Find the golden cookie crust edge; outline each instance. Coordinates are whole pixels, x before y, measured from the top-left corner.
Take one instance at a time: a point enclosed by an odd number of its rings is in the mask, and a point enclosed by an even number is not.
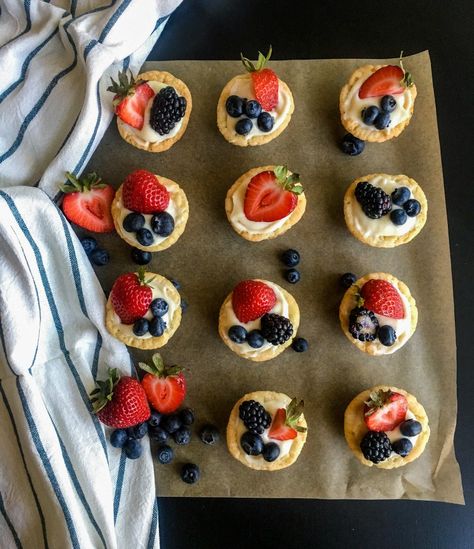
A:
[[[379,385],[367,390],[363,391],[352,400],[347,407],[344,416],[344,434],[349,447],[357,458],[362,464],[370,467],[374,466],[381,469],[391,469],[403,466],[417,459],[424,451],[430,435],[430,429],[428,423],[428,418],[425,409],[417,400],[414,396],[404,390],[393,387],[383,385]],[[360,448],[360,443],[364,435],[368,430],[363,418],[363,414],[364,402],[368,399],[371,392],[377,390],[389,390],[402,394],[407,398],[409,409],[415,416],[422,426],[422,430],[411,452],[404,458],[398,455],[393,456],[377,465],[366,459],[365,459]]]
[[[254,463],[251,463],[245,459],[246,455],[240,447],[240,442],[237,437],[237,431],[235,427],[236,420],[238,420],[240,404],[246,400],[256,400],[263,403],[267,400],[272,400],[276,399],[286,401],[286,406],[291,402],[291,398],[287,394],[270,391],[256,391],[247,394],[237,401],[232,410],[229,419],[226,431],[227,446],[232,456],[246,466],[255,470],[263,470],[270,471],[279,470],[290,466],[297,460],[306,441],[307,435],[307,431],[299,434],[294,440],[288,454],[280,459],[273,462],[267,462],[262,458]],[[307,424],[303,414],[298,421],[299,426],[307,428]]]
[[[192,109],[192,97],[189,89],[185,83],[168,72],[164,71],[158,71],[154,70],[145,72],[138,75],[136,79],[142,79],[148,81],[158,81],[174,87],[179,95],[185,97],[187,104],[185,116],[183,117],[179,131],[172,137],[154,143],[148,142],[145,143],[136,139],[135,134],[129,131],[125,124],[121,119],[117,117],[117,125],[119,133],[124,140],[136,148],[156,153],[165,151],[172,147],[185,133],[189,120]]]
[[[392,248],[409,242],[414,239],[424,226],[427,219],[428,205],[426,197],[421,187],[414,179],[402,174],[396,175],[392,175],[381,173],[376,173],[360,177],[353,182],[348,188],[344,197],[344,217],[348,228],[352,235],[360,241],[373,247],[386,248]],[[385,235],[367,237],[357,230],[352,211],[352,201],[357,199],[354,197],[356,185],[360,182],[367,181],[380,176],[384,176],[399,184],[398,186],[408,186],[410,189],[414,198],[420,202],[421,208],[420,214],[416,218],[416,222],[414,226],[408,233],[398,236],[383,236]]]

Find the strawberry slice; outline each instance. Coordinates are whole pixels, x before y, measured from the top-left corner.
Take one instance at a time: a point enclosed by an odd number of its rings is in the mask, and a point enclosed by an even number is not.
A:
[[[371,393],[369,400],[365,402],[364,413],[364,419],[367,426],[371,431],[381,431],[386,432],[391,431],[406,419],[406,415],[408,408],[408,403],[405,396],[397,392],[379,390]]]
[[[164,414],[169,414],[175,411],[181,404],[185,398],[186,390],[186,382],[180,366],[165,367],[160,354],[156,353],[152,357],[152,365],[140,362],[139,367],[147,372],[142,380],[142,385],[149,401],[154,409]]]
[[[400,295],[394,286],[386,280],[380,279],[371,279],[364,284],[359,293],[363,299],[363,304],[365,308],[373,312],[389,318],[399,319],[403,319],[405,316],[404,306]]]
[[[250,181],[247,188],[244,200],[244,213],[248,220],[260,222],[270,222],[279,220],[285,218],[296,208],[298,200],[298,195],[302,193],[303,189],[298,174],[289,174],[288,169],[283,166],[276,166],[273,171],[264,171],[254,176]]]
[[[264,67],[271,57],[272,51],[271,45],[267,57],[258,51],[258,60],[256,65],[241,53],[241,59],[246,69],[250,72],[254,89],[256,99],[261,104],[263,111],[271,111],[278,105],[279,81],[278,77],[274,71]]]
[[[379,69],[364,81],[359,90],[359,98],[363,99],[373,97],[381,97],[385,95],[391,95],[403,93],[406,86],[404,81],[405,77],[405,73],[400,66],[392,65],[388,65]]]
[[[101,233],[111,232],[115,229],[111,212],[111,205],[115,195],[115,191],[113,187],[107,184],[101,182],[101,178],[94,173],[89,174],[79,179],[67,171],[66,175],[68,182],[60,187],[65,194],[62,204],[62,209],[66,217],[72,222],[90,231]]]
[[[308,429],[299,425],[298,422],[302,414],[305,402],[301,401],[299,403],[295,397],[290,403],[287,408],[279,408],[276,412],[271,425],[268,436],[273,439],[282,441],[296,438],[299,432],[304,432]]]
[[[276,302],[276,296],[272,288],[260,281],[254,280],[246,280],[240,282],[234,289],[232,295],[232,307],[239,321],[245,323],[258,319],[273,308]]]

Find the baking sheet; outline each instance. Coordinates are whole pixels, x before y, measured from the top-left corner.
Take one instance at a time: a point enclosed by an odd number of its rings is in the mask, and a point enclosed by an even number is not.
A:
[[[182,140],[165,153],[153,154],[134,148],[121,139],[113,123],[87,167],[117,187],[133,169],[144,168],[177,181],[185,189],[190,205],[190,217],[185,233],[174,247],[154,255],[149,270],[180,280],[189,307],[176,334],[161,351],[166,363],[178,363],[189,369],[187,404],[195,409],[198,427],[209,421],[219,427],[223,438],[217,447],[206,447],[195,437],[188,447],[176,447],[175,463],[167,466],[155,465],[158,496],[216,496],[304,498],[419,499],[463,503],[461,479],[452,444],[456,418],[456,345],[448,232],[434,96],[429,55],[425,52],[405,58],[405,67],[413,74],[418,90],[413,120],[400,137],[381,144],[368,144],[362,155],[352,158],[340,153],[337,144],[344,131],[339,123],[338,102],[340,89],[355,68],[367,62],[384,63],[398,60],[316,60],[274,61],[271,66],[293,91],[296,108],[290,124],[281,136],[265,146],[241,148],[228,144],[216,128],[216,106],[222,88],[229,79],[243,70],[239,61],[177,61],[146,63],[144,70],[168,70],[188,84],[194,100],[189,127]],[[343,435],[343,416],[346,405],[358,392],[378,384],[398,385],[416,396],[428,413],[432,434],[425,452],[417,461],[399,469],[386,471],[362,466],[349,450]],[[300,355],[290,350],[262,365],[239,358],[222,343],[216,330],[220,304],[238,281],[247,278],[271,279],[291,292],[299,303],[301,314],[300,335],[309,339],[310,351]],[[225,428],[232,405],[244,394],[256,390],[277,390],[304,399],[309,430],[308,440],[297,462],[289,468],[271,473],[250,470],[231,457],[225,445]],[[383,357],[370,357],[349,343],[339,327],[338,308],[342,293],[338,283],[340,274],[351,270],[359,276],[382,270],[393,274],[408,285],[419,306],[418,328],[409,342],[395,354]],[[348,185],[356,178],[372,172],[403,173],[420,182],[430,205],[426,226],[413,242],[394,249],[377,249],[364,245],[350,235],[343,220],[343,196]],[[309,206],[301,221],[283,236],[271,241],[249,243],[234,233],[225,216],[224,199],[228,188],[241,174],[252,167],[282,163],[301,174]],[[107,292],[119,274],[134,269],[128,246],[117,235],[102,235],[97,239],[111,252],[111,263],[95,270]],[[283,279],[279,253],[292,246],[301,252],[301,282],[293,287]],[[188,486],[179,479],[180,465],[189,461],[198,463],[202,474],[199,484]],[[131,351],[135,359],[150,359],[152,352]]]

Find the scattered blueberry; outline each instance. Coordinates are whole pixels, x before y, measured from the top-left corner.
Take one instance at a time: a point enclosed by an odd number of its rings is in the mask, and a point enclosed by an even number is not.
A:
[[[382,130],[388,127],[390,123],[390,115],[391,114],[381,111],[377,117],[374,122],[374,125],[377,130]]]
[[[235,325],[230,327],[228,331],[228,335],[231,341],[238,344],[244,343],[247,337],[247,331],[243,326],[237,325]]]
[[[405,436],[412,437],[417,435],[421,433],[422,429],[421,423],[413,419],[409,419],[400,424],[399,428],[401,433]]]
[[[130,439],[131,438],[136,439],[140,439],[144,437],[148,432],[148,424],[147,422],[143,422],[127,429],[127,433]]]
[[[151,439],[160,443],[164,443],[167,441],[168,437],[168,432],[160,426],[152,427],[150,425],[148,433],[150,438]]]
[[[181,288],[181,285],[179,281],[175,279],[170,279],[170,281],[174,287],[178,290]]]
[[[130,459],[136,459],[140,457],[142,453],[143,449],[140,441],[138,440],[129,438],[125,444],[124,449],[126,456]]]
[[[144,265],[149,264],[152,258],[152,254],[150,252],[141,250],[137,248],[132,248],[131,253],[131,257],[133,262],[139,265]]]
[[[249,346],[253,348],[258,349],[262,347],[265,341],[261,333],[261,331],[256,329],[249,332],[248,332],[246,340]]]
[[[402,457],[406,457],[411,451],[413,449],[413,445],[411,441],[406,438],[402,438],[392,443],[392,450],[398,454]]]
[[[267,112],[262,112],[258,117],[257,121],[257,125],[259,129],[263,132],[270,132],[273,128],[274,122],[274,118]]]
[[[181,445],[188,445],[191,440],[191,430],[187,427],[183,426],[173,433],[173,438],[176,444]]]
[[[192,409],[188,408],[184,408],[179,412],[179,416],[181,420],[182,424],[188,426],[193,424],[194,422],[194,414]]]
[[[390,213],[390,218],[393,223],[398,226],[405,224],[407,220],[407,214],[404,209],[398,208],[393,210]]]
[[[227,98],[226,103],[226,111],[228,115],[234,118],[240,117],[243,113],[243,108],[244,104],[243,100],[239,97],[235,95],[232,95]]]
[[[359,139],[351,134],[346,134],[343,138],[341,144],[341,149],[344,153],[349,155],[354,156],[358,155],[362,153],[365,147],[365,141]]]
[[[219,437],[220,438],[218,429],[214,425],[207,424],[201,429],[200,434],[200,438],[202,442],[208,445],[212,445],[219,441]]]
[[[245,111],[244,113],[247,117],[251,119],[259,117],[262,111],[262,108],[259,102],[255,100],[250,100],[245,103]]]
[[[308,343],[306,339],[299,337],[298,337],[293,340],[292,345],[293,350],[297,352],[306,352],[308,349]]]
[[[294,267],[298,265],[300,261],[300,255],[298,251],[293,249],[289,249],[285,251],[284,251],[281,257],[282,261],[286,266],[290,267]]]
[[[162,418],[162,414],[159,412],[155,410],[151,410],[151,414],[149,420],[148,418],[148,423],[149,427],[156,427],[159,425]]]
[[[160,464],[168,464],[172,461],[174,456],[174,452],[172,448],[170,446],[163,444],[158,447],[157,454],[157,458]]]
[[[124,230],[128,232],[136,232],[143,228],[145,224],[145,218],[142,214],[133,212],[124,217],[122,225]]]
[[[419,202],[415,199],[409,199],[404,203],[403,207],[405,211],[409,217],[413,217],[417,216],[420,212],[421,210],[421,206]]]
[[[386,95],[382,97],[381,102],[381,109],[386,113],[390,113],[394,111],[396,107],[397,103],[394,97],[390,95]]]
[[[285,277],[288,282],[292,284],[295,284],[300,281],[301,276],[299,271],[293,268],[288,270],[285,273]]]
[[[139,318],[133,325],[133,333],[137,336],[142,336],[146,334],[148,332],[149,328],[149,323],[147,319],[145,318]]]
[[[356,282],[357,278],[355,274],[348,272],[349,273],[344,273],[340,278],[341,287],[348,288],[351,286]]]
[[[149,246],[153,244],[154,240],[153,234],[150,230],[146,228],[141,228],[143,229],[139,229],[136,233],[136,238],[139,243],[144,246]]]
[[[241,436],[240,443],[242,448],[246,454],[256,456],[262,454],[264,444],[262,438],[257,434],[252,433],[248,431]]]
[[[169,236],[173,232],[175,224],[173,216],[167,212],[163,211],[156,214],[151,218],[150,224],[153,232],[160,236],[164,237]]]
[[[395,330],[391,326],[387,325],[384,325],[379,327],[377,334],[380,341],[384,346],[392,346],[395,342],[397,338]]]
[[[115,429],[110,436],[110,442],[112,446],[117,448],[121,448],[124,446],[128,439],[128,435],[126,430],[124,429]]]
[[[149,333],[154,337],[158,337],[162,336],[165,330],[167,325],[166,324],[161,317],[154,317],[149,323]]]
[[[377,106],[370,106],[364,109],[363,109],[361,114],[363,122],[367,125],[373,125],[380,111],[379,110]]]
[[[150,308],[152,313],[154,317],[161,317],[165,315],[168,311],[168,304],[164,299],[160,298],[155,298],[150,304]]]
[[[182,422],[178,414],[174,413],[176,414],[171,414],[164,417],[161,422],[161,426],[168,434],[172,434],[176,431],[182,426]]]
[[[405,187],[401,186],[403,187],[396,188],[391,194],[392,201],[395,205],[402,206],[410,197],[411,193],[409,188]]]
[[[252,129],[253,125],[251,120],[247,118],[244,118],[237,121],[235,128],[236,133],[240,135],[247,135]]]
[[[189,305],[187,301],[185,299],[181,299],[181,301],[180,305],[183,313],[185,313],[187,310]]]
[[[191,463],[187,463],[183,465],[181,472],[181,477],[183,481],[189,484],[194,484],[199,480],[200,476],[200,471],[198,466]]]
[[[93,264],[97,266],[102,266],[106,265],[109,261],[110,257],[108,252],[106,250],[99,248],[97,248],[91,253],[90,258]]]
[[[262,455],[265,461],[269,462],[273,462],[274,461],[279,457],[280,453],[280,448],[277,443],[271,442],[266,444],[265,444],[263,448]]]
[[[98,244],[97,243],[96,239],[92,237],[85,237],[80,241],[87,255],[89,255],[96,249]]]

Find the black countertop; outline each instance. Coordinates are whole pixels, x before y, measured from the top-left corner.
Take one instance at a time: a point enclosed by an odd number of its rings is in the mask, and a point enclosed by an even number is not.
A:
[[[474,122],[474,49],[472,43],[474,24],[474,3],[470,1],[418,1],[378,2],[363,0],[348,2],[240,0],[185,0],[171,17],[149,60],[185,59],[238,59],[241,49],[250,54],[273,44],[274,59],[311,58],[381,58],[396,57],[402,48],[406,56],[424,50],[430,51],[437,108],[448,215],[455,301],[458,367],[458,424],[455,439],[456,454],[462,470],[466,506],[410,501],[361,501],[271,500],[189,498],[159,498],[160,530],[163,549],[302,548],[381,547],[385,549],[407,547],[452,549],[474,547],[474,462],[472,458],[474,447],[474,371],[473,367],[474,339],[470,333],[473,323],[474,297],[474,216],[471,209],[474,202],[474,168],[472,147]]]

